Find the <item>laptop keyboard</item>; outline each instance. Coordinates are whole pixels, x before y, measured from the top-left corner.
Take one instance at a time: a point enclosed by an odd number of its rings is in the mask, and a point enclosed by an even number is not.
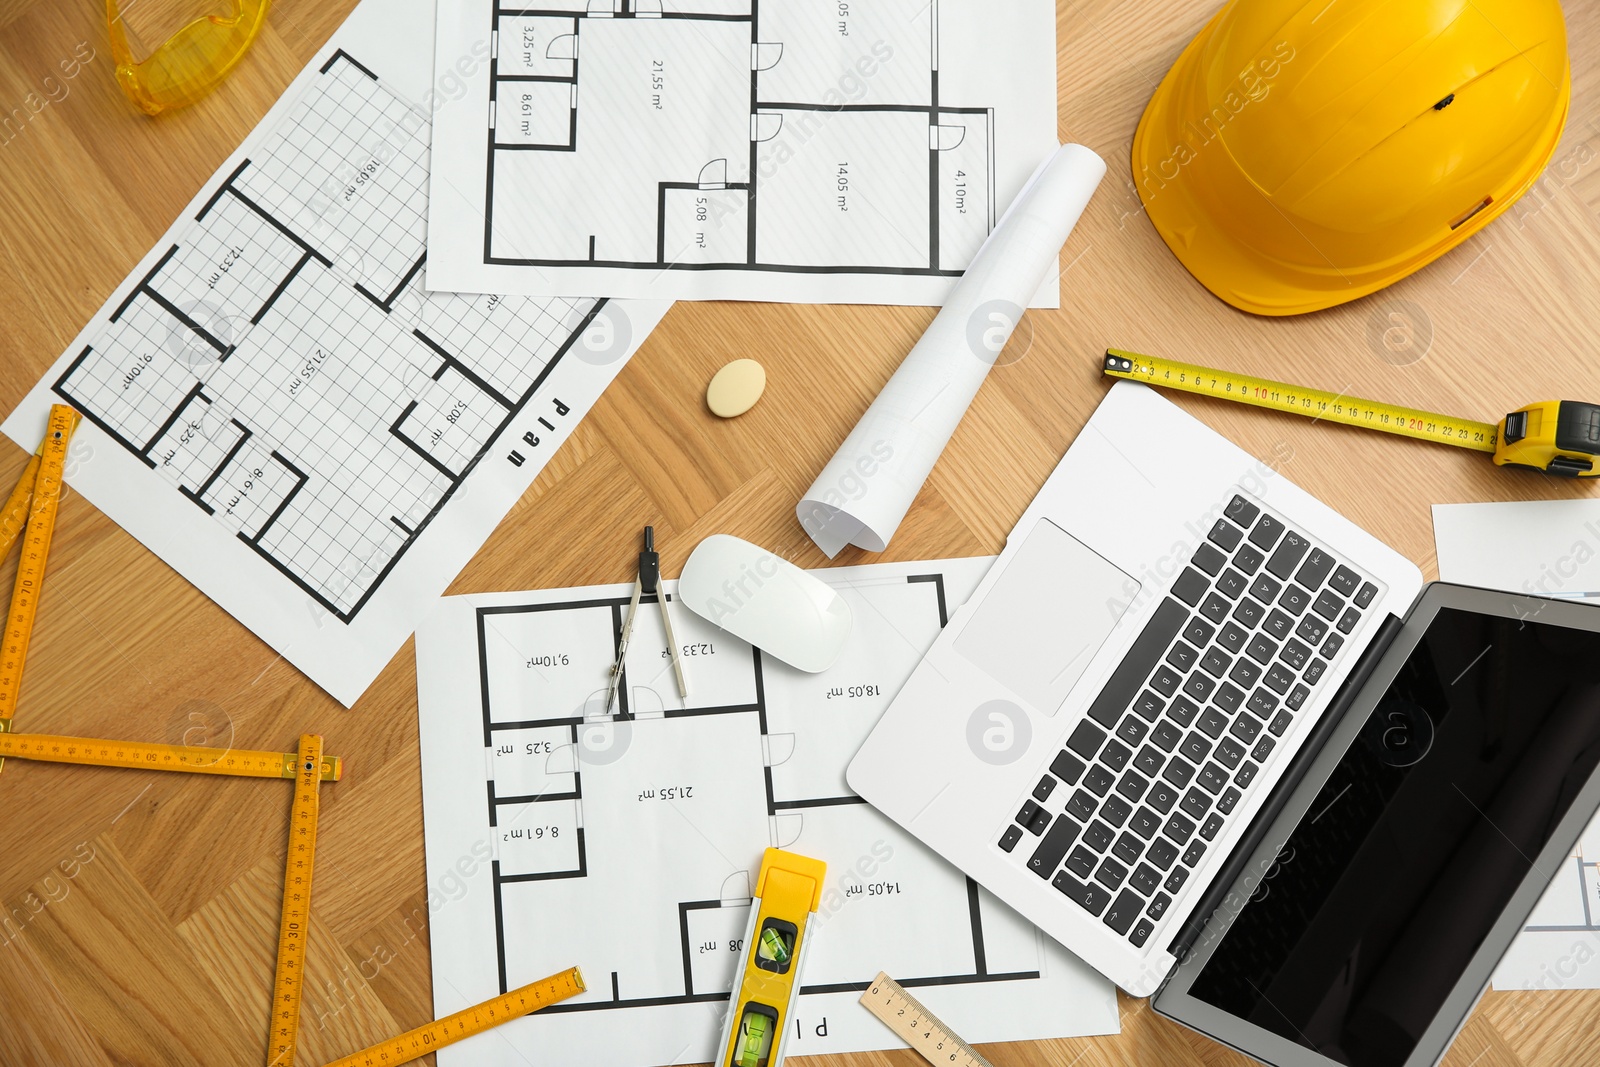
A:
[[[1136,947],[1143,947],[1195,866],[1225,829],[1299,711],[1311,696],[1379,591],[1374,582],[1243,495],[1234,496],[1072,734],[999,839],[999,847]]]

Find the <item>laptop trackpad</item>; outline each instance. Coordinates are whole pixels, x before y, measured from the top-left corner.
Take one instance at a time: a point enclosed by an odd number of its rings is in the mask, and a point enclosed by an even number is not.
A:
[[[1140,588],[1133,579],[1048,520],[1040,518],[956,640],[955,647],[967,659],[1030,702],[1039,711],[1053,716]]]

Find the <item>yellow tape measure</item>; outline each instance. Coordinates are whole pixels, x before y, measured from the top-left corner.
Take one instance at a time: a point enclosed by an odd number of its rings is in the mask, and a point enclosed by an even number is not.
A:
[[[6,729],[16,710],[25,660],[37,612],[51,539],[56,521],[68,444],[79,417],[71,408],[57,404],[51,408],[46,434],[34,459],[30,461],[0,516],[0,556],[22,531],[22,547],[5,631],[0,640],[0,730]]]
[[[579,969],[574,967],[568,970],[537,981],[431,1023],[416,1028],[365,1050],[332,1062],[325,1067],[396,1067],[427,1055],[444,1046],[460,1041],[584,992],[586,988]]]
[[[119,768],[153,770],[244,777],[292,779],[298,777],[298,755],[289,753],[167,745],[50,735],[10,733],[0,723],[0,756],[38,761]],[[342,776],[342,761],[339,757],[323,756],[318,774],[321,781],[338,781]]]
[[[300,738],[287,853],[284,891],[273,992],[268,1067],[293,1067],[298,1033],[301,1002],[303,994],[306,948],[310,930],[310,906],[319,806],[319,768],[322,762],[322,737],[308,734]]]
[[[1343,395],[1116,349],[1107,349],[1103,365],[1104,374],[1309,417],[1492,454],[1496,465],[1533,469],[1560,476],[1589,477],[1600,473],[1594,462],[1600,455],[1600,406],[1568,401],[1550,401],[1530,405],[1493,424]]]
[[[991,1067],[988,1061],[954,1033],[886,973],[880,972],[860,998],[860,1003],[882,1021],[915,1051],[931,1064],[961,1067]]]

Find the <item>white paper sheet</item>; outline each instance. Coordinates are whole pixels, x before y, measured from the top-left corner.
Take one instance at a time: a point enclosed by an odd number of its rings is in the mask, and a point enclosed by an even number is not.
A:
[[[69,402],[86,416],[73,442],[70,484],[348,707],[358,698],[660,319],[667,305],[424,293],[420,284],[427,200],[432,0],[365,0],[4,423],[3,432],[30,451],[42,435],[51,402]]]
[[[885,549],[1023,315],[1023,303],[1043,275],[1054,279],[1054,262],[1104,174],[1105,162],[1081,145],[1062,146],[1041,165],[928,328],[798,504],[797,516],[809,535],[831,559],[850,543],[873,552]]]
[[[1434,506],[1433,512],[1440,580],[1542,596],[1600,602],[1600,501],[1574,500]],[[1568,863],[1560,870],[1492,976],[1496,989],[1600,989],[1600,819],[1598,815],[1583,835]]]
[[[440,76],[463,55],[493,54],[490,63],[463,63],[438,134],[427,267],[429,288],[563,295],[939,305],[1006,206],[1057,141],[1055,5],[1047,0],[873,0],[869,3],[805,0],[569,0],[521,11],[486,0],[441,0],[438,49]],[[1058,306],[1054,284],[1039,291],[1037,307]]]
[[[417,633],[420,731],[435,1011],[440,1016],[577,963],[591,992],[439,1053],[440,1067],[645,1067],[709,1061],[719,1031],[762,849],[774,845],[821,858],[829,870],[788,1052],[795,1056],[897,1047],[896,1037],[856,1003],[862,988],[881,968],[902,981],[967,1039],[981,1042],[1117,1032],[1119,1020],[1113,987],[851,793],[844,766],[948,617],[969,595],[991,560],[971,559],[817,571],[851,603],[855,632],[840,664],[818,676],[786,668],[684,609],[673,612],[691,697],[678,698],[657,610],[646,598],[636,619],[617,714],[604,716],[608,675],[631,585],[446,597]]]

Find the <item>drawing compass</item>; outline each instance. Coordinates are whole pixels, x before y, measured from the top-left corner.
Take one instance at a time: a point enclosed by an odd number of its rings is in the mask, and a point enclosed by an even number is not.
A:
[[[641,598],[645,594],[655,596],[661,612],[668,654],[672,664],[680,697],[687,698],[688,694],[680,654],[670,618],[667,595],[660,588],[660,555],[655,551],[653,527],[647,526],[644,530],[643,549],[639,555],[638,572],[620,637],[616,659],[611,670],[605,713],[609,714],[616,698],[624,668],[626,655]]]

